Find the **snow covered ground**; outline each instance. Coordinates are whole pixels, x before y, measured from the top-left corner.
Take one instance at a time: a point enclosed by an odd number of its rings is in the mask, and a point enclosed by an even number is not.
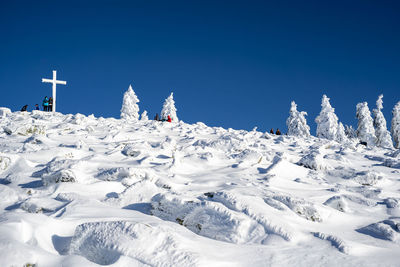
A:
[[[269,135],[256,131],[243,131],[206,126],[202,123],[193,124],[144,121],[129,123],[122,120],[98,118],[91,116],[54,114],[36,111],[1,114],[0,126],[0,266],[23,266],[30,263],[39,266],[327,266],[398,266],[400,249],[400,151],[375,148],[367,148],[354,141],[344,145],[314,137],[302,138]]]

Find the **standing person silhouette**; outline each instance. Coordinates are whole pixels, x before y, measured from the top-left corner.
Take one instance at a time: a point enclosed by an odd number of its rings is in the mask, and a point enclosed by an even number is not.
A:
[[[49,104],[49,100],[47,96],[46,95],[43,101],[43,105],[42,103],[43,107],[44,112],[45,111],[48,111]]]
[[[50,113],[53,109],[53,98],[51,97],[49,98],[49,102],[48,111],[50,111]]]

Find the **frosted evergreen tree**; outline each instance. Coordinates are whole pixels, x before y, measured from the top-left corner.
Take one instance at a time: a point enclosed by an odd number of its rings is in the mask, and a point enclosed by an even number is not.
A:
[[[286,122],[288,129],[288,135],[303,137],[309,137],[310,135],[310,128],[307,124],[306,118],[307,112],[302,111],[302,112],[297,111],[297,107],[296,103],[292,100],[290,110],[289,114],[290,114],[286,121]]]
[[[366,142],[368,146],[372,146],[375,145],[376,141],[375,130],[373,124],[373,120],[370,113],[367,102],[365,102],[357,104],[356,109],[356,116],[358,119],[357,137],[363,142]]]
[[[375,128],[376,142],[377,146],[383,147],[386,148],[393,148],[393,143],[389,132],[387,129],[386,121],[383,114],[381,110],[383,109],[383,95],[381,94],[378,98],[376,102],[376,104],[377,108],[373,110],[374,118],[374,119],[373,123]]]
[[[175,106],[175,102],[173,98],[173,91],[165,101],[161,112],[161,119],[164,120],[168,120],[168,114],[173,122],[178,122],[178,118],[176,112],[177,110]]]
[[[140,101],[139,100],[136,95],[132,88],[131,84],[128,89],[124,94],[123,98],[123,102],[121,110],[121,115],[119,116],[123,119],[130,120],[138,120],[139,118],[139,106],[136,104]]]
[[[148,121],[149,119],[148,118],[148,114],[146,110],[141,114],[141,121]]]
[[[342,123],[340,122],[339,121],[337,132],[336,139],[337,141],[342,143],[346,141],[348,139],[345,132],[345,129]]]
[[[356,130],[350,125],[351,126],[347,125],[345,127],[345,133],[348,139],[349,138],[355,138],[357,137]]]
[[[314,120],[317,124],[317,131],[316,133],[317,137],[321,138],[325,138],[331,140],[336,140],[337,138],[338,124],[338,118],[335,113],[335,109],[330,105],[329,98],[325,95],[323,95],[322,99],[321,108],[322,106],[319,116]]]
[[[391,134],[392,133],[393,140],[396,148],[400,148],[400,100],[394,107],[392,111]]]

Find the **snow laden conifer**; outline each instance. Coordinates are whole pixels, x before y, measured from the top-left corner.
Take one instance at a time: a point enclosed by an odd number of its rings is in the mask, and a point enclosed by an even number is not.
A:
[[[161,112],[161,119],[163,120],[167,120],[169,115],[173,123],[174,122],[178,122],[178,118],[176,112],[177,110],[175,106],[175,102],[173,98],[173,91],[165,101]]]
[[[356,130],[353,127],[353,126],[346,125],[345,128],[345,133],[348,139],[349,138],[357,138]]]
[[[139,106],[136,104],[140,101],[139,100],[136,95],[132,88],[131,84],[128,89],[124,94],[123,98],[123,102],[121,110],[121,115],[119,116],[123,119],[130,120],[138,120],[139,118]]]
[[[386,121],[383,114],[381,110],[383,109],[383,95],[381,94],[378,98],[376,102],[376,106],[377,108],[373,110],[374,120],[373,119],[373,124],[375,128],[376,141],[376,145],[381,147],[388,148],[393,148],[393,145],[391,137],[389,132],[387,129]]]
[[[338,118],[335,113],[335,109],[330,105],[329,98],[325,95],[323,95],[322,100],[321,107],[322,107],[319,115],[315,120],[317,124],[317,131],[316,133],[317,137],[332,140],[336,140],[337,138],[338,124]]]
[[[370,113],[367,102],[365,102],[357,104],[356,109],[356,116],[358,120],[357,136],[360,140],[362,142],[366,142],[368,146],[371,146],[375,145],[376,141],[375,130],[373,124],[373,120]]]
[[[286,122],[288,129],[288,135],[303,137],[309,137],[310,135],[310,128],[307,124],[306,118],[307,112],[301,111],[302,112],[297,111],[297,104],[293,101],[292,100],[290,110],[289,114],[290,114],[286,121]]]
[[[392,111],[391,134],[392,133],[393,140],[396,148],[400,148],[400,100],[394,107]]]
[[[341,143],[342,143],[348,140],[347,135],[346,137],[345,129],[342,123],[340,122],[339,121],[338,128],[336,136],[336,141],[337,141]]]

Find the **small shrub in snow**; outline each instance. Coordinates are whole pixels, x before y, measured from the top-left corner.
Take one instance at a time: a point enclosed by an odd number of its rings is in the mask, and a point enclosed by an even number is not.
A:
[[[343,197],[339,196],[333,196],[324,202],[324,205],[329,206],[339,211],[344,212],[348,212],[349,210],[347,202]]]
[[[7,157],[3,156],[0,156],[0,170],[6,170],[9,166],[11,162],[11,159]]]
[[[176,113],[177,111],[173,97],[173,93],[171,93],[169,97],[165,100],[161,113],[161,119],[163,120],[167,120],[169,115],[172,121],[173,122],[177,122],[179,121]]]
[[[360,184],[362,185],[369,186],[375,185],[378,181],[383,179],[383,175],[379,173],[372,171],[363,171],[355,174],[354,180]]]
[[[308,203],[303,200],[301,200],[295,199],[289,196],[273,196],[273,200],[274,199],[283,203],[284,204],[294,212],[300,216],[303,217],[308,220],[315,222],[320,222],[323,220],[322,219],[315,207],[310,203]]]
[[[130,157],[135,157],[139,156],[141,152],[133,145],[131,144],[127,144],[129,145],[126,145],[122,151],[122,155],[123,154]]]
[[[128,89],[124,94],[123,98],[123,102],[121,110],[121,116],[120,114],[121,119],[132,120],[138,120],[139,118],[139,106],[136,104],[140,101],[139,100],[136,95],[132,88],[131,84]]]
[[[382,102],[383,95],[380,95],[377,100],[376,103],[377,108],[373,110],[374,118],[374,119],[373,123],[375,128],[376,142],[377,146],[383,147],[386,148],[393,148],[393,143],[390,134],[391,133],[387,130],[386,121],[383,114],[381,110],[383,109],[383,100]]]
[[[61,170],[54,173],[45,175],[42,177],[42,181],[45,186],[50,185],[55,183],[68,182],[76,182],[76,177],[72,170]]]
[[[373,126],[373,120],[370,113],[367,102],[365,102],[357,104],[356,109],[356,116],[358,120],[357,136],[360,140],[362,142],[366,142],[368,146],[373,146],[377,143],[376,142],[375,130]]]
[[[308,154],[304,156],[303,156],[297,164],[304,167],[315,170],[329,170],[330,168],[325,162],[324,158],[318,150],[313,150],[315,151],[312,151]]]
[[[288,128],[288,135],[303,137],[309,137],[310,135],[310,128],[307,124],[306,118],[307,112],[301,111],[302,112],[297,111],[297,107],[296,103],[292,100],[290,110],[289,114],[290,114],[286,121],[286,124]]]
[[[393,140],[396,148],[400,148],[400,100],[394,107],[392,111],[391,134],[392,133]]]

